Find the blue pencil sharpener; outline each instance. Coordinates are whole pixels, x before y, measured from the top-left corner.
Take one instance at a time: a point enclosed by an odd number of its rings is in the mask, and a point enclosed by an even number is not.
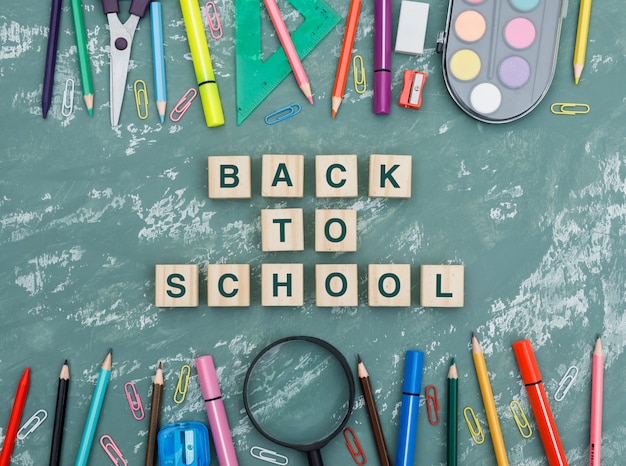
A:
[[[209,434],[207,428],[204,424],[197,422],[184,422],[166,425],[158,432],[157,439],[159,460],[161,466],[209,466],[210,460]]]

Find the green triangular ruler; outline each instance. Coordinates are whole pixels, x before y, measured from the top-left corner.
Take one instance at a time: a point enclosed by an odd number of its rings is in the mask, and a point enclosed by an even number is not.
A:
[[[279,47],[271,56],[264,61],[262,53],[261,10],[264,6],[260,0],[235,0],[235,21],[237,125],[241,124],[282,81],[292,72],[283,48]],[[304,59],[339,22],[342,18],[323,0],[287,0],[304,19],[297,29],[291,33],[291,37],[300,59]]]

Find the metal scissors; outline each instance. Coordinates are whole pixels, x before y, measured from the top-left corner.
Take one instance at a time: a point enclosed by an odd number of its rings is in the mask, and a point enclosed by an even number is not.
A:
[[[112,127],[118,125],[126,84],[132,43],[135,31],[139,21],[146,13],[151,0],[132,0],[129,11],[130,15],[126,22],[122,23],[119,19],[119,0],[102,0],[103,9],[108,21],[110,32],[110,114]]]

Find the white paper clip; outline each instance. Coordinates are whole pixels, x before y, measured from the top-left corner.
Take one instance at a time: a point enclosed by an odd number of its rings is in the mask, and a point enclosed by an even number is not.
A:
[[[250,450],[250,453],[253,457],[269,463],[283,466],[288,464],[288,458],[274,451],[257,446],[253,446]]]
[[[215,4],[212,0],[206,3],[205,8],[208,26],[210,31],[211,37],[216,40],[221,39],[223,32],[221,24],[220,17]]]
[[[115,443],[109,435],[105,434],[100,439],[100,443],[102,447],[105,451],[107,455],[116,466],[127,466],[128,462],[123,455]]]
[[[567,371],[561,380],[558,386],[557,390],[554,395],[555,401],[562,401],[572,386],[578,374],[579,369],[575,366],[571,366]]]
[[[272,125],[291,117],[296,115],[301,112],[301,107],[299,104],[295,103],[278,109],[275,111],[265,116],[265,124]]]
[[[63,116],[68,117],[72,114],[73,109],[74,93],[74,79],[68,78],[66,82],[64,91],[63,95],[63,99],[61,112]]]
[[[24,424],[18,431],[17,436],[18,439],[23,440],[31,433],[35,431],[45,420],[48,414],[46,410],[40,409],[34,413]]]

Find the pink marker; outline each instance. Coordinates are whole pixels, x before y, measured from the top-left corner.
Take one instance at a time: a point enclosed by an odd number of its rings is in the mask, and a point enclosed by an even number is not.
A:
[[[236,455],[225,410],[212,356],[203,356],[196,359],[196,367],[203,397],[207,412],[211,432],[220,466],[238,466]]]

